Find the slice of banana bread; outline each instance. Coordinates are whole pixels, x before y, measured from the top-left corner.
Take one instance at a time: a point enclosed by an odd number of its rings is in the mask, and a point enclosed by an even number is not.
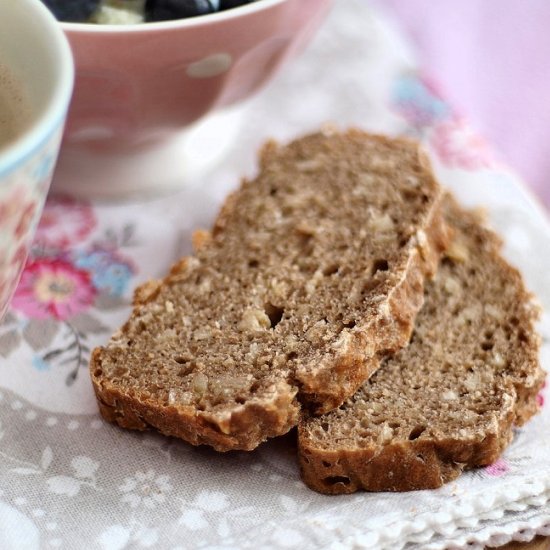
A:
[[[95,350],[91,364],[91,375],[102,415],[126,428],[144,429],[149,426],[196,444],[208,444],[219,450],[252,449],[269,437],[283,434],[296,425],[301,406],[323,413],[338,406],[372,374],[380,362],[375,358],[380,350],[396,350],[408,343],[415,317],[423,302],[424,277],[433,275],[448,239],[441,211],[442,190],[433,178],[427,158],[412,141],[370,135],[359,131],[316,133],[282,147],[270,142],[262,152],[260,173],[254,181],[247,181],[226,201],[211,233],[199,232],[195,237],[196,255],[182,260],[163,281],[148,283],[136,292],[134,310],[129,320],[104,348]]]
[[[426,286],[424,305],[416,320],[416,326],[409,346],[383,362],[376,374],[351,398],[338,409],[318,418],[305,418],[300,422],[298,434],[301,471],[306,484],[319,492],[332,494],[349,493],[362,489],[373,491],[398,491],[435,488],[455,478],[465,469],[493,463],[512,439],[512,426],[525,423],[537,410],[536,395],[542,385],[543,374],[538,361],[539,338],[533,325],[539,311],[525,289],[520,274],[499,256],[500,243],[493,233],[483,228],[471,213],[463,212],[450,199],[446,205],[448,223],[456,228],[456,233],[435,279]]]

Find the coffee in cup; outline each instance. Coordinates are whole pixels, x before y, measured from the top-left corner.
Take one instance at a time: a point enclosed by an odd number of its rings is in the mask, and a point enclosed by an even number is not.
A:
[[[4,148],[16,139],[24,130],[29,120],[30,116],[28,105],[25,99],[24,90],[13,73],[9,68],[0,62],[0,149]]]

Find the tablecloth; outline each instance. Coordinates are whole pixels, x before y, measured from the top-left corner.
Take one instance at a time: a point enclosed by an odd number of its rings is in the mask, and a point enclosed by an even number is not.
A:
[[[438,93],[437,86],[423,75],[411,52],[391,23],[363,1],[337,2],[326,23],[308,50],[247,106],[241,136],[224,162],[192,184],[169,196],[111,204],[87,202],[65,195],[49,199],[29,259],[6,320],[0,327],[0,548],[178,549],[185,548],[301,548],[475,548],[550,532],[550,409],[547,405],[531,423],[516,431],[514,441],[497,464],[468,473],[438,490],[398,494],[380,493],[330,497],[311,492],[299,479],[293,434],[262,444],[256,451],[221,454],[153,433],[128,432],[106,423],[99,417],[87,369],[90,349],[105,342],[128,315],[133,287],[147,279],[162,276],[179,255],[190,252],[190,235],[195,228],[209,226],[221,201],[243,176],[254,174],[256,150],[270,136],[284,141],[328,122],[417,137],[429,148],[438,176],[468,205],[486,207],[492,223],[504,236],[506,256],[523,271],[529,288],[536,292],[545,310],[540,327],[544,340],[541,358],[546,369],[550,363],[550,290],[546,282],[550,266],[550,230],[544,213],[513,174],[492,157],[491,147],[480,139]],[[539,396],[541,406],[548,397],[546,388]]]
[[[550,111],[548,100],[550,93],[550,68],[547,55],[550,50],[550,4],[545,0],[530,0],[524,3],[513,0],[440,0],[436,2],[429,0],[379,0],[379,4],[395,17],[416,47],[424,69],[436,76],[453,105],[467,113],[471,122],[499,151],[506,160],[525,180],[550,208],[550,158],[547,153],[547,144],[550,138]]]

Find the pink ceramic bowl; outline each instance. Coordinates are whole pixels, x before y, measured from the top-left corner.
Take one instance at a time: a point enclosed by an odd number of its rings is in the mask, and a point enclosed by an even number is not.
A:
[[[171,152],[174,167],[166,166],[170,159],[159,155],[181,131],[214,110],[229,106],[250,96],[272,78],[285,62],[302,50],[327,13],[332,0],[261,0],[223,12],[182,20],[123,26],[62,23],[72,47],[76,66],[76,82],[57,176],[58,185],[86,194],[117,195],[135,191],[153,191],[177,184],[178,180],[176,150]],[[151,166],[155,159],[162,160],[162,178],[157,164],[155,177],[145,169],[144,162]]]

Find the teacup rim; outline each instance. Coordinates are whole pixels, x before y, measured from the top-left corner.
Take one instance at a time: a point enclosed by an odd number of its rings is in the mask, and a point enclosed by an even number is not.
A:
[[[268,9],[273,6],[284,3],[290,0],[258,0],[258,1],[219,12],[212,13],[183,19],[178,19],[166,21],[128,24],[98,24],[66,22],[59,22],[65,32],[72,33],[109,34],[119,34],[130,33],[134,34],[155,32],[166,30],[176,30],[193,27],[201,27],[214,22],[218,23]]]
[[[35,153],[40,150],[50,137],[64,122],[72,94],[75,74],[72,52],[68,41],[58,22],[55,18],[40,0],[19,0],[27,2],[27,9],[35,10],[33,16],[39,19],[41,24],[48,28],[60,66],[60,72],[53,91],[51,99],[45,108],[33,119],[31,124],[17,137],[0,151],[0,180],[6,175],[17,170],[19,166]]]

